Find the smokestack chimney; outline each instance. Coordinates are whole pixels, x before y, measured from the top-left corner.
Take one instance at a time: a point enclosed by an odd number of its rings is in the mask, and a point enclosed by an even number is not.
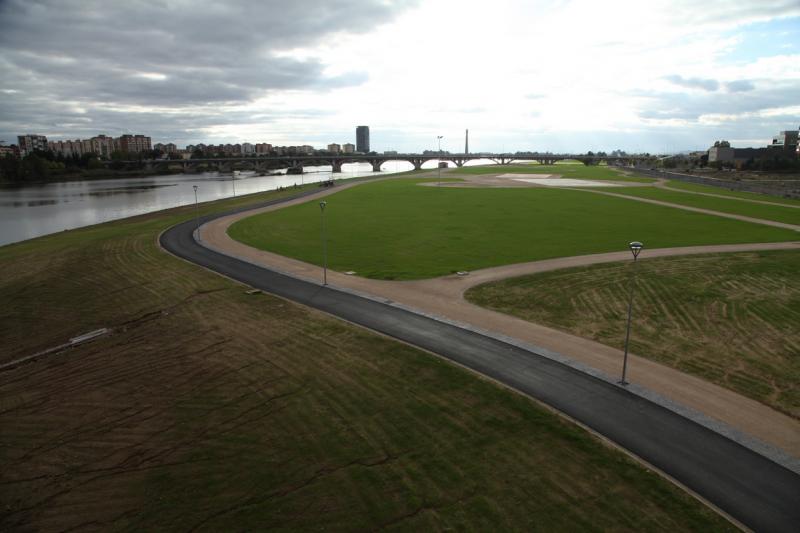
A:
[[[467,128],[466,130],[465,145],[465,149],[464,153],[467,154],[469,154],[469,131]]]

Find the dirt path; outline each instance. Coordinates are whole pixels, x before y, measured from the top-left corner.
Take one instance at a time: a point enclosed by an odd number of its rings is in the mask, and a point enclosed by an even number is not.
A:
[[[590,193],[599,194],[642,202],[657,205],[675,208],[694,212],[759,224],[781,228],[800,232],[800,226],[791,224],[740,215],[687,206],[653,199],[630,196],[624,194],[583,188],[573,190],[579,190]]]
[[[631,255],[627,251],[555,259],[497,267],[472,272],[465,276],[452,276],[416,281],[385,281],[362,278],[328,271],[328,284],[412,309],[424,314],[467,325],[475,329],[541,347],[599,371],[608,376],[616,376],[621,372],[622,351],[615,348],[473,305],[463,298],[464,291],[475,285],[504,278],[570,267],[625,260]],[[721,422],[734,429],[782,450],[796,459],[800,459],[800,422],[759,403],[713,384],[632,354],[629,358],[628,377],[632,383]],[[286,203],[221,218],[201,227],[201,239],[206,246],[247,261],[302,278],[321,281],[322,272],[320,267],[247,246],[230,238],[227,233],[228,227],[237,220],[257,214],[320,198],[356,185],[356,183],[323,190],[314,195]],[[705,246],[647,250],[645,258],[706,253],[786,249],[800,249],[800,242]],[[717,215],[730,215],[680,206],[672,206]],[[730,217],[749,220],[745,217]]]

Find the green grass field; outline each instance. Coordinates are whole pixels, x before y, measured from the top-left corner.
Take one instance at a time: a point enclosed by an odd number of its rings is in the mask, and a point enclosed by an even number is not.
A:
[[[768,205],[743,201],[735,199],[720,198],[668,190],[651,187],[621,187],[610,190],[605,187],[602,191],[668,202],[676,204],[763,219],[791,224],[800,225],[800,209],[784,205]]]
[[[468,166],[452,169],[447,172],[447,176],[516,173],[547,174],[558,174],[568,178],[594,180],[608,180],[647,183],[655,182],[657,180],[644,177],[626,176],[615,169],[606,166],[596,165],[587,166],[582,164],[570,163],[562,163],[555,165],[521,164]]]
[[[141,531],[204,530],[485,530],[733,530],[729,524],[673,485],[526,398],[425,353],[275,297],[245,294],[245,287],[167,254],[156,246],[157,235],[172,224],[194,217],[192,206],[63,233],[0,248],[0,340],[3,362],[31,354],[94,328],[113,327],[113,335],[2,373],[0,382],[0,531],[54,531],[85,529]],[[201,206],[204,212],[266,199],[272,194]]]
[[[639,265],[634,322],[631,334],[631,351],[731,389],[796,417],[800,417],[800,327],[800,251],[789,251],[693,256],[647,260],[645,251]],[[500,281],[471,289],[466,296],[473,303],[601,342],[621,349],[624,343],[627,307],[627,291],[631,262],[562,270]]]
[[[359,186],[327,197],[326,219],[328,227],[328,263],[330,268],[340,271],[354,271],[365,277],[396,280],[427,278],[501,265],[556,257],[624,250],[630,240],[641,240],[651,248],[709,244],[784,241],[798,239],[796,232],[578,191],[540,188],[490,189],[425,187],[417,185],[420,179],[395,179]],[[322,263],[320,211],[316,201],[244,219],[231,226],[229,232],[232,237],[250,245],[315,264]]]
[[[791,205],[800,207],[800,200],[753,193],[734,191],[719,187],[707,186],[683,182],[676,180],[669,180],[667,183],[669,187],[680,189],[692,192],[697,192],[727,196],[732,198],[736,198],[760,201],[786,205]]]

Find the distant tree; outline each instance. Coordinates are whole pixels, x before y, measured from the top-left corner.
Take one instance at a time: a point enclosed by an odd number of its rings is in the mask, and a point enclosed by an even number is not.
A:
[[[36,153],[31,153],[22,160],[21,171],[21,181],[26,181],[43,180],[49,178],[50,174],[50,167],[46,158]]]
[[[6,181],[13,182],[19,181],[22,179],[21,172],[21,161],[12,154],[6,154],[5,157],[0,158],[0,178]]]

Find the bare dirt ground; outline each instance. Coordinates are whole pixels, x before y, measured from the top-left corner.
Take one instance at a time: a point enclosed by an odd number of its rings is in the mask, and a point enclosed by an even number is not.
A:
[[[535,179],[554,178],[561,178],[561,174],[520,174],[519,177],[527,179],[531,181],[520,181],[506,176],[495,174],[489,174],[485,175],[458,175],[459,181],[427,182],[418,184],[423,186],[458,188],[504,188],[553,187],[540,183],[536,183]],[[646,183],[626,182],[610,180],[585,180],[592,184],[584,186],[601,186],[604,184],[609,184],[619,186],[646,186],[651,185]]]
[[[401,305],[429,315],[468,325],[481,330],[545,348],[611,376],[619,375],[622,358],[621,350],[473,305],[464,299],[463,294],[469,288],[485,282],[551,270],[608,262],[629,260],[629,251],[563,258],[504,266],[472,272],[465,276],[452,275],[428,280],[408,281],[384,281],[367,279],[329,271],[328,282],[335,287],[358,292],[380,300]],[[722,422],[734,429],[778,448],[795,458],[800,458],[800,422],[757,402],[718,386],[632,354],[629,358],[628,375],[630,381],[659,395]],[[313,199],[307,197],[291,202],[218,219],[201,227],[201,239],[208,246],[236,257],[305,279],[321,281],[322,271],[320,267],[268,252],[255,249],[231,239],[227,234],[228,227],[239,219]],[[647,257],[661,257],[691,254],[800,248],[800,242],[706,246],[647,250]],[[322,197],[358,184],[349,184],[320,192],[316,197]]]

